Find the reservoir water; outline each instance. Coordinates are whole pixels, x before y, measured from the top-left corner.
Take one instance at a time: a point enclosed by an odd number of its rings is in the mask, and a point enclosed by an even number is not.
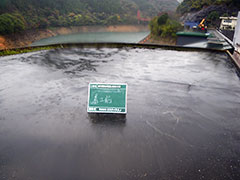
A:
[[[151,179],[172,180],[198,180],[203,179],[224,180],[228,179],[235,180],[240,180],[240,81],[234,65],[226,54],[213,52],[197,52],[154,49],[124,48],[120,49],[102,48],[89,48],[83,49],[76,47],[35,52],[4,57],[0,57],[0,179],[38,180],[57,179],[87,179],[96,180],[103,179],[110,180],[114,179],[127,180]],[[102,115],[90,116],[87,111],[88,84],[92,82],[113,83],[128,83],[128,112],[126,116]]]
[[[53,44],[71,43],[94,42],[111,42],[130,43],[136,43],[140,41],[144,38],[149,34],[149,31],[145,31],[141,32],[86,32],[71,34],[65,35],[61,35],[44,39],[42,39],[33,43],[32,46],[37,46]]]

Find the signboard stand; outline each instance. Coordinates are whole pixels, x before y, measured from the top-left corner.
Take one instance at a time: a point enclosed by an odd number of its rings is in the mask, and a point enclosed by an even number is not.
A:
[[[91,122],[96,124],[100,123],[111,122],[115,124],[116,123],[121,124],[126,122],[126,114],[113,114],[107,113],[109,114],[101,113],[89,113],[88,116],[90,118]]]
[[[127,84],[117,83],[91,83],[89,84],[88,95],[88,103],[87,112],[90,113],[95,113],[114,114],[126,114],[127,112]]]

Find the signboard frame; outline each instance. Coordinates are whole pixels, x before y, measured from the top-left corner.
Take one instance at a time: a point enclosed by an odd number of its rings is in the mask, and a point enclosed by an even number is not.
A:
[[[88,99],[87,108],[87,112],[92,114],[96,113],[94,114],[121,114],[126,115],[127,113],[127,102],[128,88],[128,84],[126,83],[89,83],[88,88]],[[119,86],[124,85],[126,86],[125,99],[125,112],[109,111],[100,111],[102,110],[95,111],[89,110],[90,100],[90,95],[91,85],[117,85]],[[110,108],[117,108],[115,107],[107,107]],[[103,108],[105,108],[104,106]]]

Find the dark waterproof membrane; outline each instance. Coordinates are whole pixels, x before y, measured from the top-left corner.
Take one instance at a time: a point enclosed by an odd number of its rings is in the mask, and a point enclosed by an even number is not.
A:
[[[225,53],[172,51],[157,49],[153,50],[145,49],[113,49],[109,48],[101,49],[92,49],[70,48],[36,52],[26,54],[10,56],[0,58],[0,179],[22,179],[26,180],[61,179],[159,179],[163,180],[182,179],[214,179],[218,180],[235,179],[240,179],[240,82],[234,66]],[[128,112],[127,116],[115,115],[87,115],[88,82],[115,83],[128,83]]]

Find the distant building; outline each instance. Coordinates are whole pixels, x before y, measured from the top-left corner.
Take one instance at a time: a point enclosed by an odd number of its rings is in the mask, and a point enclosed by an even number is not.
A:
[[[220,17],[221,21],[220,28],[222,30],[235,30],[235,29],[237,22],[237,17]]]

